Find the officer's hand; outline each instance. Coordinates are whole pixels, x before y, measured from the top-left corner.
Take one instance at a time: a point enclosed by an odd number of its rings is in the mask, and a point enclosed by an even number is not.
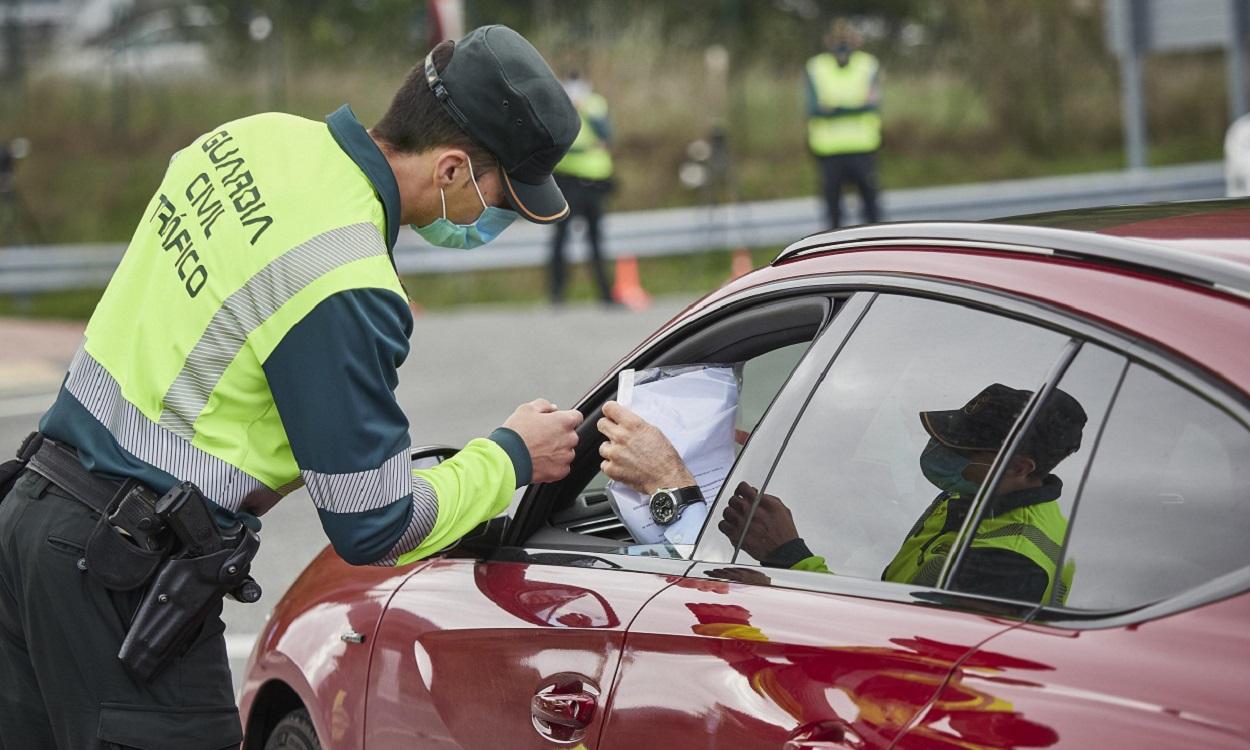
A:
[[[604,416],[597,424],[597,429],[609,439],[600,445],[601,469],[610,478],[648,495],[661,488],[677,488],[697,484],[670,442],[660,430],[614,400],[603,405]]]
[[[761,498],[748,527],[747,522],[751,507],[758,494],[758,490],[745,482],[740,482],[728,502],[718,527],[732,541],[736,541],[746,529],[746,535],[742,538],[741,549],[758,561],[764,561],[769,554],[784,544],[799,537],[790,510],[775,496],[765,494]]]
[[[575,429],[583,420],[581,413],[575,410],[559,411],[555,405],[544,399],[536,399],[517,408],[503,426],[514,431],[521,437],[529,452],[532,464],[531,484],[557,481],[568,475],[578,441]]]

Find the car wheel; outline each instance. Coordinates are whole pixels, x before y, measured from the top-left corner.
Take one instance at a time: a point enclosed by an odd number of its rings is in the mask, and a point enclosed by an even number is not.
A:
[[[264,750],[321,750],[321,746],[307,710],[302,708],[286,715],[279,721],[265,743]]]

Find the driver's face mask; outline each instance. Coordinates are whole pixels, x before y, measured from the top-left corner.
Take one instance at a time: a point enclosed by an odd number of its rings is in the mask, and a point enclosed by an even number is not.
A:
[[[987,466],[990,464],[974,462],[937,441],[931,438],[920,456],[920,467],[927,480],[946,493],[963,497],[973,497],[981,484],[965,478],[963,473],[972,464]]]
[[[440,187],[440,194],[443,216],[425,226],[409,225],[430,244],[442,247],[458,249],[473,249],[482,246],[499,236],[517,217],[517,212],[487,205],[476,181],[470,159],[468,168],[471,180],[483,206],[483,210],[474,223],[466,225],[456,224],[447,218],[444,190]]]

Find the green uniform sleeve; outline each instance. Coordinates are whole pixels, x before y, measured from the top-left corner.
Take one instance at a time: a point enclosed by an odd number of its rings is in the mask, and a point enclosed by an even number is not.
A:
[[[828,573],[832,572],[827,566],[824,558],[820,556],[812,555],[801,560],[791,566],[791,569],[815,572]]]
[[[396,564],[405,565],[433,554],[452,544],[481,523],[497,515],[507,508],[517,484],[517,479],[512,459],[498,443],[485,437],[470,442],[456,455],[431,469],[413,470],[413,475],[422,479],[434,489],[438,500],[437,519],[430,533],[413,549],[400,555]]]

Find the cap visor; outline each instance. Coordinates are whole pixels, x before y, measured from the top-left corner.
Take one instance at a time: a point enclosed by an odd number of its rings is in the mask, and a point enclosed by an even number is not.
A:
[[[540,184],[523,183],[512,178],[501,168],[505,196],[509,203],[522,217],[531,222],[541,224],[555,223],[569,216],[569,206],[553,177],[549,176]]]
[[[982,438],[968,429],[965,416],[960,409],[950,411],[938,411],[920,412],[919,416],[926,431],[941,444],[956,450],[997,450],[998,446],[986,446]]]

